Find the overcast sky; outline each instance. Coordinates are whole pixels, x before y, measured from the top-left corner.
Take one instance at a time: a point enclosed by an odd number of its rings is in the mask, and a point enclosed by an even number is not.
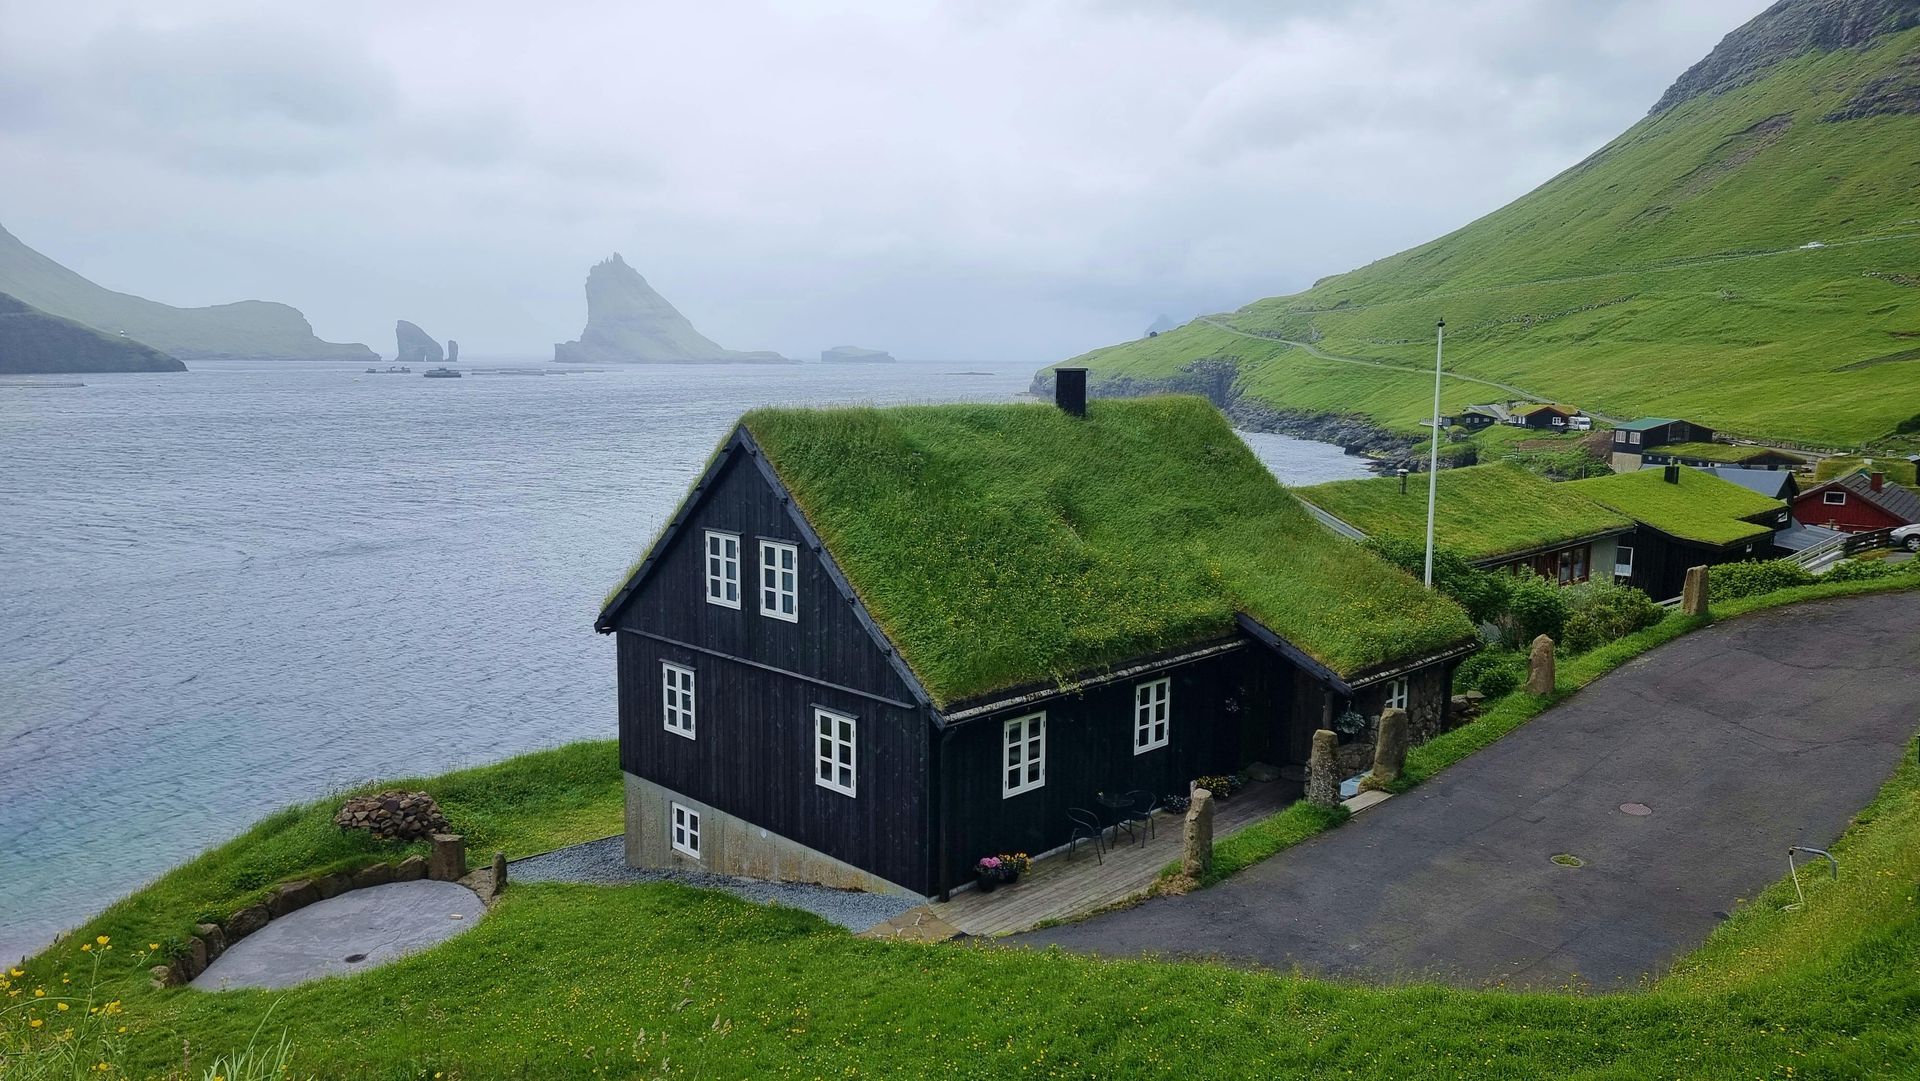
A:
[[[0,223],[31,245],[107,286],[184,306],[262,297],[300,306],[323,336],[393,352],[392,320],[407,318],[479,355],[541,355],[582,328],[586,268],[617,250],[711,337],[730,347],[806,355],[846,342],[919,358],[1048,361],[1138,334],[1158,312],[1184,318],[1289,291],[1448,231],[1537,185],[1639,119],[1670,81],[1767,0],[1227,0],[1204,4],[1150,0],[605,3],[345,2],[282,5],[206,0],[64,3],[0,1]]]

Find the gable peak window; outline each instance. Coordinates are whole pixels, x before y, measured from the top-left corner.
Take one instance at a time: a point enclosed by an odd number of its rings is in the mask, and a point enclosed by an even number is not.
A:
[[[824,708],[815,708],[816,784],[851,797],[856,795],[856,719]]]
[[[740,537],[735,534],[709,530],[705,532],[706,552],[706,598],[708,603],[734,609],[741,607],[740,554]]]
[[[760,597],[760,610],[763,615],[791,622],[798,622],[797,588],[798,566],[798,550],[796,545],[777,541],[762,540],[760,544],[761,566]]]
[[[1042,712],[1005,721],[1004,729],[1003,799],[1045,786],[1045,728],[1046,714]]]
[[[663,662],[663,710],[664,726],[667,730],[690,739],[695,738],[695,673],[693,669],[670,662]]]
[[[1163,678],[1136,685],[1133,751],[1136,755],[1168,745],[1170,737],[1170,679]]]
[[[1828,505],[1842,505],[1846,503],[1847,496],[1846,492],[1838,490],[1827,490],[1823,495],[1823,502]]]
[[[669,826],[671,847],[676,852],[697,859],[701,859],[700,813],[682,804],[675,802],[670,804],[670,819]]]
[[[1389,682],[1385,697],[1384,708],[1407,710],[1409,701],[1409,680],[1405,676]]]

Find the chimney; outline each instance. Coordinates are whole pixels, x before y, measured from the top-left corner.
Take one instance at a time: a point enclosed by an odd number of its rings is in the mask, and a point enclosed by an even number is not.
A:
[[[1885,476],[1883,472],[1876,471],[1869,474],[1871,490],[1875,492],[1881,492],[1883,488]]]
[[[1664,482],[1676,485],[1680,483],[1680,466],[1676,464],[1667,464],[1664,469]]]
[[[1072,416],[1085,417],[1087,409],[1087,369],[1083,367],[1058,367],[1054,369],[1056,378],[1055,395],[1056,406]]]
[[[1405,467],[1401,467],[1397,469],[1397,475],[1400,483],[1399,488],[1400,494],[1405,495],[1408,490],[1409,469]]]

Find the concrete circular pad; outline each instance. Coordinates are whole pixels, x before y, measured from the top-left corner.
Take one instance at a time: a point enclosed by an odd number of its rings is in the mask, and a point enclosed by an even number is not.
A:
[[[469,927],[485,910],[480,898],[472,890],[451,882],[419,880],[386,884],[353,891],[314,904],[274,920],[265,927],[237,943],[210,964],[190,985],[203,991],[239,988],[283,988],[326,976],[357,972],[431,946]]]

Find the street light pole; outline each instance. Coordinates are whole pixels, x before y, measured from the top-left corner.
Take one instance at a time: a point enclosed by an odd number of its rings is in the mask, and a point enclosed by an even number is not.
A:
[[[1436,322],[1436,355],[1429,479],[1429,496],[1427,516],[1424,583],[1429,590],[1433,584],[1435,512],[1437,496],[1437,471],[1440,429],[1440,408],[1442,373],[1442,354],[1444,338],[1444,319]]]

